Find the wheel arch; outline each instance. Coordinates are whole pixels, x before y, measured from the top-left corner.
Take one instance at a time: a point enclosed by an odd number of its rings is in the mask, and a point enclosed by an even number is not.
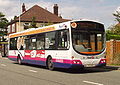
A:
[[[51,57],[52,58],[51,54],[50,56],[49,54],[46,59],[46,68],[48,65],[47,66],[48,61],[48,58]]]
[[[18,54],[17,57],[17,62],[20,57],[21,60],[20,54]]]

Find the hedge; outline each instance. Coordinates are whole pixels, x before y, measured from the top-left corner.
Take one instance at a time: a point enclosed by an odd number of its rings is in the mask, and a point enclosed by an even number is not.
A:
[[[106,37],[107,40],[113,39],[120,40],[120,35],[107,34]]]

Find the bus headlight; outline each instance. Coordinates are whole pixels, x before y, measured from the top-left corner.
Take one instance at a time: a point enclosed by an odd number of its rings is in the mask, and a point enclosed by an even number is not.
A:
[[[106,63],[106,59],[101,59],[99,63],[99,64]]]
[[[81,64],[83,63],[79,60],[74,60],[73,59],[72,64]]]

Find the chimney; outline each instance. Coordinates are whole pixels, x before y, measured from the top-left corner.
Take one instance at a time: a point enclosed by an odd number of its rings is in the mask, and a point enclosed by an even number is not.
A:
[[[58,16],[58,5],[56,4],[54,4],[53,11],[54,9],[54,14]]]
[[[22,12],[23,14],[26,10],[25,5],[23,2],[22,8]]]

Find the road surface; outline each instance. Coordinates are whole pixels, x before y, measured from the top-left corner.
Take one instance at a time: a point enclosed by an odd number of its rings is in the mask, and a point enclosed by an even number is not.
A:
[[[71,71],[67,69],[56,69],[55,71],[51,71],[47,69],[44,67],[32,65],[22,64],[24,65],[19,65],[16,63],[6,58],[1,58],[0,61],[0,85],[120,85],[120,70],[114,70],[102,68],[85,68],[85,69],[81,71],[77,70],[73,70]]]

